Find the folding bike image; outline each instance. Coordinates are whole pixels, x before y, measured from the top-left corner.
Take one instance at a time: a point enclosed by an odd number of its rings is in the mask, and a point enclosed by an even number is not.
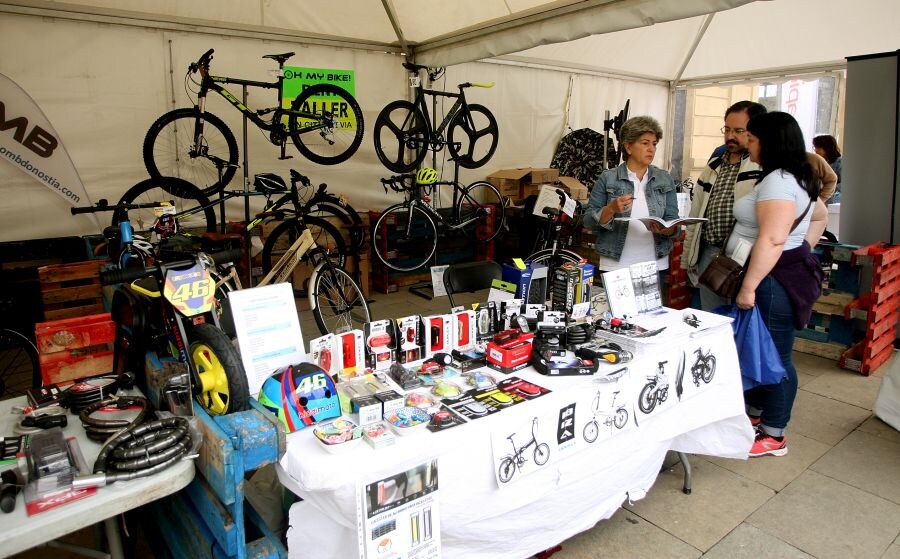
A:
[[[532,425],[532,438],[523,446],[517,448],[513,439],[515,432],[507,436],[513,447],[513,453],[504,457],[501,461],[498,471],[499,478],[502,483],[506,483],[511,480],[517,468],[521,469],[526,462],[525,451],[534,444],[533,456],[534,462],[539,466],[546,464],[549,458],[549,445],[545,443],[538,443],[536,439],[536,434],[538,423],[538,418],[534,417]]]
[[[618,429],[622,429],[627,423],[629,415],[627,410],[623,404],[616,405],[617,396],[621,392],[617,390],[613,392],[609,407],[602,412],[600,408],[603,391],[598,390],[593,400],[592,407],[593,418],[585,426],[583,430],[583,437],[588,443],[592,443],[597,439],[599,432],[599,426],[598,417],[602,417],[604,426],[614,426]]]
[[[708,384],[712,379],[715,373],[716,365],[716,357],[712,354],[711,349],[704,353],[702,348],[698,348],[694,351],[697,356],[695,363],[691,367],[692,378],[695,386],[699,387],[701,379],[704,383]]]
[[[639,407],[642,412],[646,414],[651,413],[658,403],[664,402],[668,397],[669,387],[669,383],[664,366],[668,361],[659,361],[658,368],[655,374],[647,377],[648,381],[641,391],[639,399]]]

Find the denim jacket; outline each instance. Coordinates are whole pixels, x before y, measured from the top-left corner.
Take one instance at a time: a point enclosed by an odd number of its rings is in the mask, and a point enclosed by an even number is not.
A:
[[[612,220],[605,224],[599,224],[598,220],[600,212],[610,201],[622,195],[634,193],[634,185],[629,179],[626,164],[623,163],[616,168],[603,172],[593,187],[585,213],[584,226],[591,227],[597,239],[596,249],[599,254],[618,260],[621,256],[626,240],[628,229],[628,222]],[[651,165],[648,170],[649,175],[645,191],[650,215],[669,220],[679,217],[675,185],[669,173]],[[672,237],[655,234],[654,239],[657,258],[665,256],[672,250]],[[630,211],[613,217],[630,217]]]

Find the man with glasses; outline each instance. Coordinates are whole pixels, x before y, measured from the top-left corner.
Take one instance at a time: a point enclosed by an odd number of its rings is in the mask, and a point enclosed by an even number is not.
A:
[[[698,179],[690,212],[691,217],[706,217],[709,221],[687,227],[682,265],[687,270],[691,283],[698,285],[699,277],[725,243],[733,222],[733,203],[751,191],[760,173],[760,166],[750,161],[747,149],[747,124],[751,117],[767,112],[762,104],[744,100],[737,102],[727,109],[721,130],[725,141],[725,152],[721,155],[712,157]],[[715,294],[704,286],[700,285],[701,310],[710,310],[729,301]]]

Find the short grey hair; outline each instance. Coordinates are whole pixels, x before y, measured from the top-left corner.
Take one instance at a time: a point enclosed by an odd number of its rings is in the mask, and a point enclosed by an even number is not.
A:
[[[644,133],[651,133],[656,135],[657,141],[662,140],[663,135],[661,126],[657,120],[649,116],[637,116],[629,119],[623,124],[620,132],[622,145],[635,143]]]

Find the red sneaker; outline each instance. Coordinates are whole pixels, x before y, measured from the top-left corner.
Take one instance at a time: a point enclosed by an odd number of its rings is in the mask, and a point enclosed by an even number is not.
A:
[[[757,427],[761,422],[761,417],[759,416],[753,416],[748,414],[748,416],[750,423],[752,427]]]
[[[749,453],[749,457],[757,457],[766,455],[783,456],[789,451],[786,445],[786,436],[780,441],[763,432],[758,432],[754,443]]]

